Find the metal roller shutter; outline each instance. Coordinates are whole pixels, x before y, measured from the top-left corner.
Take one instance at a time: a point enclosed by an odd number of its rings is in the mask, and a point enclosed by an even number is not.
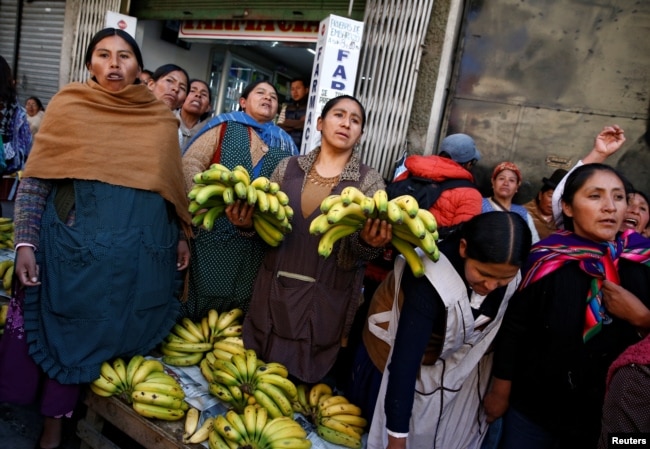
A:
[[[15,28],[18,5],[18,0],[0,0],[0,53],[13,69],[13,59],[15,44]]]
[[[19,87],[18,92],[23,100],[30,96],[38,96],[45,105],[59,89],[59,72],[61,61],[61,49],[64,25],[64,20],[66,4],[65,0],[56,1],[37,1],[24,4],[19,49],[19,58],[17,71]]]
[[[431,15],[434,0],[423,0],[416,2],[405,2],[401,0],[368,0],[364,21],[364,39],[357,78],[356,95],[366,107],[368,115],[364,133],[367,137],[362,140],[362,151],[364,162],[376,169],[386,178],[392,178],[395,162],[404,153],[408,125],[411,113],[425,36]]]

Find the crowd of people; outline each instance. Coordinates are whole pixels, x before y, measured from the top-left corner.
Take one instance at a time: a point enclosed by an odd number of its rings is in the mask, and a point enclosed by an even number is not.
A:
[[[33,136],[33,132],[31,128],[30,117],[25,109],[20,104],[17,97],[16,84],[10,67],[7,61],[0,54],[0,174],[14,174],[23,167],[25,161],[31,150]]]
[[[36,447],[54,449],[63,442],[62,419],[73,414],[84,385],[97,378],[102,361],[150,352],[183,317],[198,321],[211,310],[243,309],[243,342],[263,359],[285,364],[292,380],[309,384],[325,382],[360,406],[369,423],[368,449],[459,448],[604,448],[614,432],[650,432],[650,238],[648,197],[605,161],[625,144],[623,129],[607,125],[596,137],[593,149],[571,170],[558,169],[543,179],[538,194],[523,206],[513,201],[523,181],[520,167],[508,160],[491,168],[491,195],[482,198],[471,170],[482,157],[471,136],[453,133],[442,140],[436,156],[407,156],[398,176],[388,182],[373,168],[363,163],[358,147],[366,124],[366,109],[356,97],[345,95],[328,100],[317,119],[321,146],[300,155],[308,85],[303,79],[291,80],[291,102],[282,107],[277,88],[269,81],[251,82],[240,95],[239,110],[210,118],[212,101],[210,86],[173,63],[148,72],[136,41],[125,31],[106,27],[93,37],[84,56],[90,79],[62,87],[45,108],[36,96],[19,105],[7,63],[0,57],[0,128],[5,155],[13,150],[23,172],[15,204],[15,276],[5,332],[0,342],[0,401],[38,405],[45,422]],[[426,275],[416,278],[402,257],[388,256],[393,229],[386,219],[370,219],[357,231],[337,242],[329,259],[317,255],[318,238],[308,232],[323,199],[353,185],[367,196],[410,178],[426,179],[441,189],[426,205],[441,225],[440,258],[436,263],[422,255]],[[252,179],[263,176],[279,184],[294,212],[291,231],[277,248],[259,238],[253,225],[254,206],[240,199],[229,205],[211,230],[191,225],[187,195],[194,185],[194,176],[215,164],[245,167]]]

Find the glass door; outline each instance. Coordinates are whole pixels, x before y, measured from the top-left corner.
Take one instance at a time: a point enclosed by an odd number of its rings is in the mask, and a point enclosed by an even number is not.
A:
[[[272,80],[273,75],[272,71],[256,65],[227,51],[225,57],[219,58],[215,55],[212,66],[211,77],[211,85],[216,86],[217,95],[215,97],[215,102],[214,109],[216,114],[235,111],[239,109],[239,99],[243,91],[248,84],[261,80]]]
[[[291,79],[288,75],[281,72],[275,72],[275,85],[278,91],[280,96],[279,101],[281,104],[291,100],[290,89]]]

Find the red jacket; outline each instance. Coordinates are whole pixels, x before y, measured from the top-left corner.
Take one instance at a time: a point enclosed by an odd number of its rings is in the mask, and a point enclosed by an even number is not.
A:
[[[469,187],[458,187],[443,191],[433,206],[429,209],[435,216],[439,226],[452,226],[468,220],[474,216],[480,214],[482,209],[482,197],[479,190]],[[450,179],[464,179],[474,182],[473,175],[459,164],[450,159],[434,155],[427,156],[413,155],[406,158],[405,163],[406,171],[400,174],[395,180],[396,181],[406,178],[409,173],[415,176],[428,178],[438,182]]]

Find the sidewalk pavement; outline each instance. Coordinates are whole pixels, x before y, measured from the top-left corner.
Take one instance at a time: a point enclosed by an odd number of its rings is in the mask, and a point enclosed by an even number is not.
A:
[[[37,406],[20,406],[0,402],[0,449],[34,449],[41,433],[43,419],[39,413]],[[78,421],[85,417],[86,409],[85,405],[80,404],[70,419],[64,418],[63,439],[59,449],[80,449],[81,441],[76,432]],[[121,449],[144,449],[143,447],[106,421],[102,433],[107,439]]]
[[[42,419],[36,407],[30,407],[18,406],[6,403],[0,403],[0,449],[33,449],[36,445],[38,439],[41,433]],[[75,432],[76,420],[72,419],[66,419],[64,426],[64,430],[65,438],[60,447],[63,449],[80,449],[80,441]]]

